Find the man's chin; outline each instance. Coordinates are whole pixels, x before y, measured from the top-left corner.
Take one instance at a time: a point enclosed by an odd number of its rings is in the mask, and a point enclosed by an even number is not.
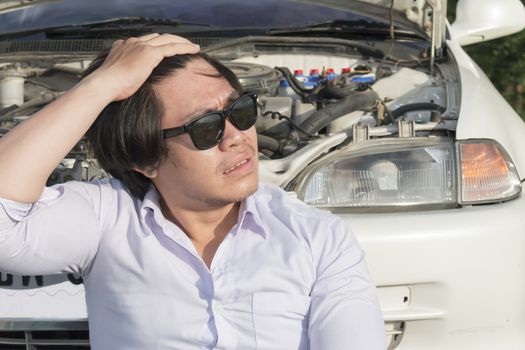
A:
[[[237,202],[241,202],[242,201],[248,197],[256,192],[258,188],[258,184],[252,187],[254,188],[247,189],[243,196],[237,199]]]
[[[237,193],[232,193],[232,198],[231,202],[240,202],[242,201],[257,191],[258,187],[258,182],[254,182],[256,183],[244,186],[240,186],[235,192]]]
[[[230,193],[226,194],[221,198],[211,199],[216,204],[228,205],[233,203],[237,203],[241,202],[248,197],[257,191],[258,187],[258,182],[249,185],[248,184],[240,186]]]

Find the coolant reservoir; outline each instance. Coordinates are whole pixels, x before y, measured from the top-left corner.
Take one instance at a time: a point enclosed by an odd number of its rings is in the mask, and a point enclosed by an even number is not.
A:
[[[24,74],[15,67],[8,67],[0,72],[0,108],[5,108],[14,105],[21,106],[24,102]]]
[[[399,71],[388,77],[383,78],[377,81],[373,86],[374,91],[376,91],[381,99],[385,99],[385,98],[394,100],[413,93],[425,86],[432,86],[432,78],[428,75],[422,72],[408,68],[401,68]]]

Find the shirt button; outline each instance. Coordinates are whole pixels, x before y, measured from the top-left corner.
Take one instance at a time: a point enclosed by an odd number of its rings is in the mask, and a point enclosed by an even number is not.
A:
[[[221,314],[223,310],[223,308],[221,304],[217,302],[214,302],[212,306],[212,308],[214,312],[214,313]]]

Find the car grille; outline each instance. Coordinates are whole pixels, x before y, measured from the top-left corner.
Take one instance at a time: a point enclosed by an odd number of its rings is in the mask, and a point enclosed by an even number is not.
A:
[[[87,321],[83,320],[40,320],[0,319],[0,350],[17,350],[21,349],[28,350],[82,350],[89,349],[89,334]]]
[[[27,52],[36,52],[69,53],[78,52],[85,53],[97,53],[107,46],[111,45],[111,41],[101,40],[48,40],[44,41],[22,41],[4,42],[0,43],[0,54],[7,54]]]
[[[22,349],[27,350],[82,350],[89,349],[89,337],[87,329],[86,331],[0,331],[0,349],[5,350],[18,350]]]
[[[105,48],[110,47],[114,40],[89,39],[91,40],[44,40],[22,41],[0,42],[0,55],[4,55],[24,53],[43,53],[64,54],[68,53],[87,54],[97,54]],[[188,39],[204,48],[226,39],[221,37],[190,37]]]
[[[88,330],[75,330],[71,331],[0,331],[0,350],[85,350],[90,349],[89,342],[89,335]],[[388,340],[388,349],[395,349],[400,343],[403,334],[404,326],[403,322],[399,323],[387,323],[386,333]]]
[[[219,37],[188,37],[187,39],[194,43],[198,44],[201,48],[206,48],[219,42],[223,41],[229,38]]]

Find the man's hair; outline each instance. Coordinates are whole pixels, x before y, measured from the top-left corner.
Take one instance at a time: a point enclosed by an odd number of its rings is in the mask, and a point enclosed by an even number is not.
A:
[[[145,169],[158,166],[167,155],[168,149],[165,141],[162,136],[161,122],[164,111],[162,103],[154,93],[153,86],[177,71],[186,67],[189,62],[197,60],[205,61],[217,70],[217,74],[211,76],[225,79],[236,92],[242,93],[242,88],[234,73],[217,60],[203,53],[179,55],[164,58],[141,87],[131,96],[123,100],[110,103],[99,115],[86,134],[87,140],[91,150],[102,168],[112,176],[121,180],[128,188],[132,194],[142,200],[151,185],[151,180],[133,169]],[[109,49],[101,53],[84,72],[85,77],[102,65],[109,52]]]

